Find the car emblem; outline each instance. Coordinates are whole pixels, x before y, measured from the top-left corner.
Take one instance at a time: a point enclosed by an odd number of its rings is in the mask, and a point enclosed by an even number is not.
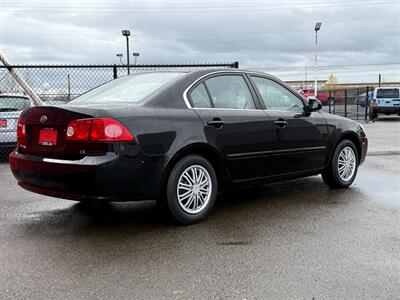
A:
[[[43,115],[42,115],[39,120],[41,123],[45,123],[47,120],[47,116]]]

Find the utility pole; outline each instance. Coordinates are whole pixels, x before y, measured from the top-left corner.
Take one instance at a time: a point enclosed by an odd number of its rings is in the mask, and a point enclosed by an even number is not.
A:
[[[317,77],[317,71],[318,53],[318,31],[320,30],[322,22],[317,22],[315,26],[315,73],[314,90],[314,95],[316,99],[317,97],[317,90],[318,86]]]
[[[71,85],[70,74],[68,74],[67,77],[67,82],[68,98],[68,103],[71,99]]]
[[[381,87],[381,83],[382,79],[381,74],[379,74],[379,87]]]
[[[305,66],[305,75],[304,79],[305,77],[304,82],[304,88],[308,87],[307,86],[307,66]]]
[[[122,35],[126,37],[127,56],[127,72],[128,76],[130,73],[130,69],[129,64],[130,64],[129,59],[130,58],[129,53],[129,41],[130,31],[128,30],[122,30]]]

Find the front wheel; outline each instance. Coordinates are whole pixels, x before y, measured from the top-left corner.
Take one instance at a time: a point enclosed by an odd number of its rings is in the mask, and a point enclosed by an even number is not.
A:
[[[217,194],[217,178],[214,170],[211,164],[203,157],[196,155],[188,155],[180,160],[173,168],[169,177],[166,190],[166,206],[172,217],[178,222],[184,224],[193,224],[202,220],[208,216],[214,205]]]
[[[357,151],[354,144],[349,140],[344,140],[339,143],[334,152],[332,159],[327,168],[322,174],[323,179],[325,183],[329,186],[333,188],[346,188],[352,184],[356,176],[358,168],[358,156]]]

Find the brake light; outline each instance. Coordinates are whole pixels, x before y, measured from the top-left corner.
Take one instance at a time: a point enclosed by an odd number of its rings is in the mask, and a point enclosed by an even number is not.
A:
[[[371,107],[376,107],[377,105],[376,99],[373,99],[370,104]]]
[[[82,119],[71,121],[68,125],[66,135],[66,140],[81,141],[107,142],[126,141],[132,141],[133,137],[125,127],[117,121],[112,119],[106,118],[94,118],[92,119]]]
[[[26,125],[24,119],[22,119],[21,116],[18,120],[17,129],[17,136],[18,142],[24,142],[27,136],[26,129]]]

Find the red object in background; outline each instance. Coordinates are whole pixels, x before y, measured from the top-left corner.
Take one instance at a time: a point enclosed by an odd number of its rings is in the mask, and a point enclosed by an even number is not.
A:
[[[329,98],[334,99],[335,104],[336,103],[341,101],[342,96],[340,92],[336,91],[334,94],[332,91],[330,97],[329,95],[329,91],[318,91],[317,95],[317,99],[323,104],[326,105],[328,104],[328,100]],[[299,92],[305,97],[314,97],[314,89],[303,89]]]
[[[8,126],[7,123],[8,125],[7,119],[0,119],[0,127],[6,128]]]

